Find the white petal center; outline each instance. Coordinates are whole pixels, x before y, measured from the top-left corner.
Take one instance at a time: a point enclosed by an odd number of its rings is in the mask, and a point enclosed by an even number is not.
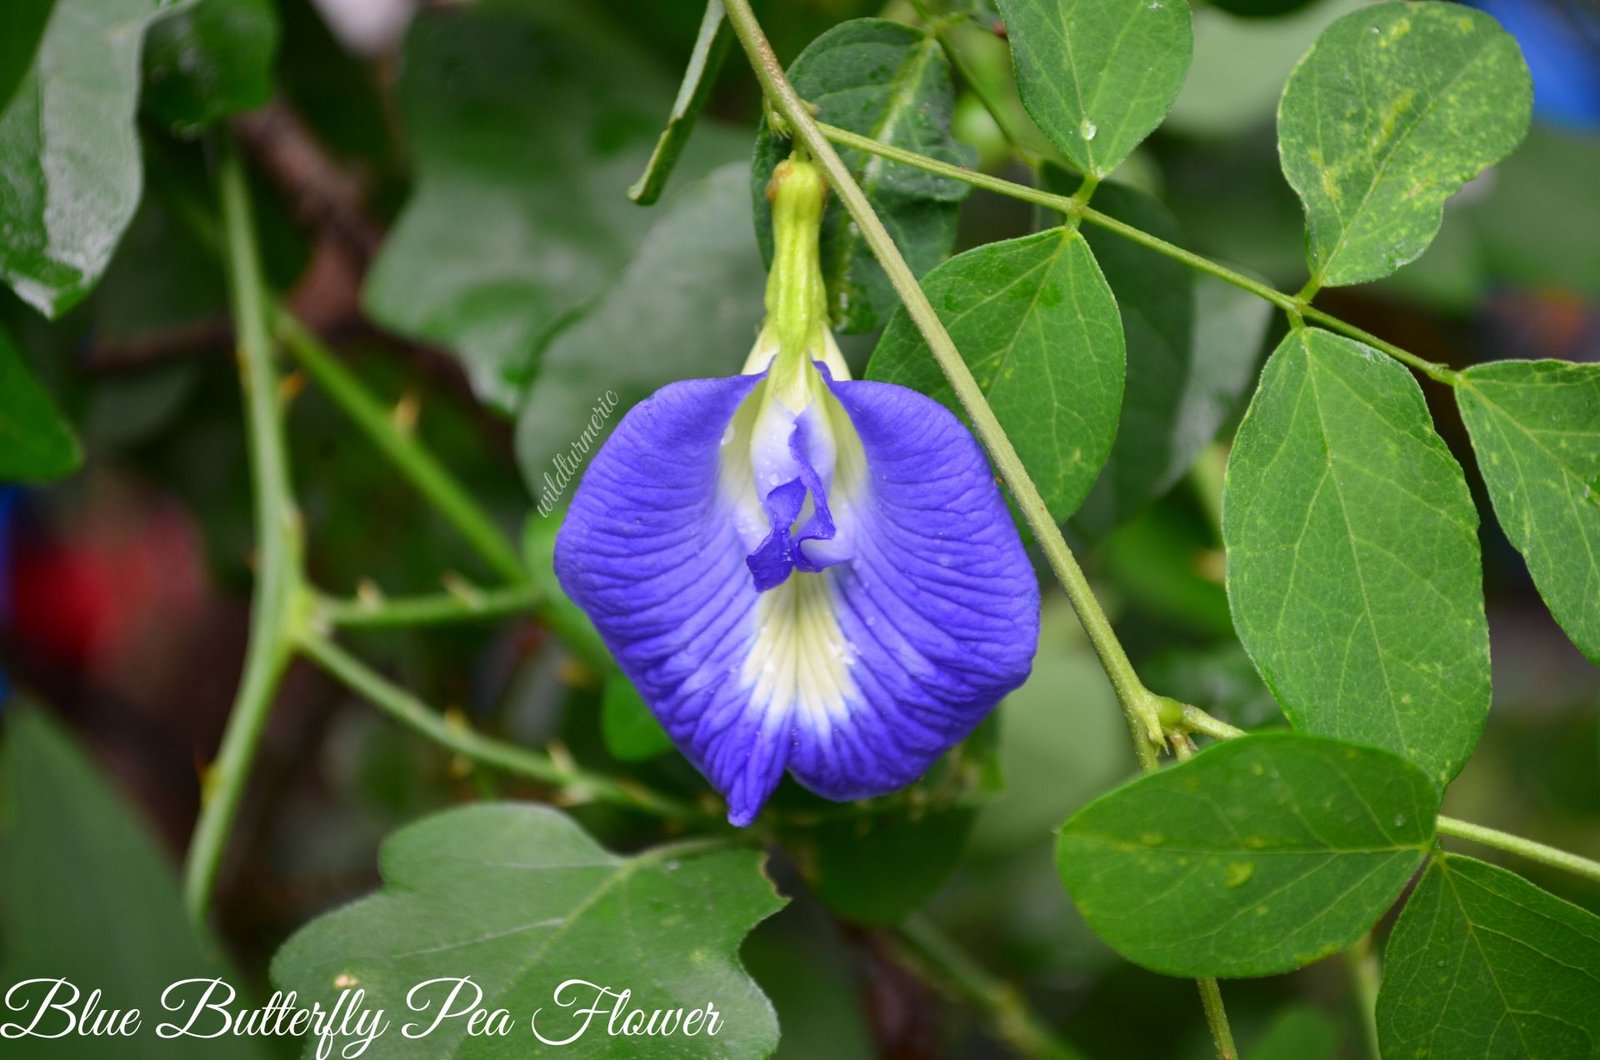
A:
[[[834,577],[826,571],[818,573],[797,573],[781,585],[760,595],[755,614],[755,638],[741,674],[750,689],[754,707],[791,716],[818,732],[828,732],[834,720],[844,718],[858,691],[851,673],[856,653],[844,638],[834,612]]]

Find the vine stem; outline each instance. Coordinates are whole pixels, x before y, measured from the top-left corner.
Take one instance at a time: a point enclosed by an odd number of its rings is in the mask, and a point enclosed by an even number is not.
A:
[[[896,936],[913,958],[944,991],[973,1004],[984,1015],[996,1036],[1020,1055],[1045,1060],[1082,1060],[1082,1055],[1035,1016],[1017,990],[981,966],[925,918],[913,917],[896,931]]]
[[[350,419],[436,509],[499,576],[516,585],[526,581],[527,576],[516,550],[493,521],[434,456],[398,425],[395,419],[342,363],[290,312],[280,309],[276,316],[276,331],[285,345],[316,383],[343,409]]]
[[[391,717],[437,743],[466,757],[561,789],[567,803],[602,801],[642,810],[666,819],[683,822],[708,823],[718,820],[715,815],[633,783],[589,772],[564,759],[487,737],[451,717],[434,710],[410,692],[394,684],[356,658],[324,634],[305,629],[298,638],[298,647],[324,670]]]
[[[1452,836],[1516,854],[1526,859],[1570,872],[1600,884],[1600,862],[1501,831],[1440,815],[1437,819],[1436,828],[1439,834]]]
[[[224,148],[220,163],[219,180],[229,293],[238,336],[238,357],[247,426],[255,511],[256,550],[250,633],[243,672],[216,763],[207,770],[202,782],[202,806],[184,868],[184,898],[189,917],[197,924],[204,920],[226,844],[274,696],[293,654],[293,632],[306,598],[301,576],[302,524],[292,496],[280,414],[279,378],[273,364],[259,260],[242,163],[231,141]]]
[[[1312,307],[1305,298],[1312,288],[1294,296],[1194,252],[1178,246],[1091,207],[1077,197],[1060,195],[983,173],[916,153],[831,125],[819,124],[818,129],[830,141],[940,176],[961,181],[972,186],[1061,212],[1069,218],[1079,218],[1188,266],[1258,296],[1291,316],[1310,320],[1370,346],[1438,382],[1455,387],[1460,381],[1460,374],[1445,366],[1425,359],[1326,312]]]
[[[544,601],[544,594],[530,583],[483,591],[473,587],[456,588],[440,593],[411,597],[370,599],[363,597],[347,600],[323,598],[318,604],[315,617],[327,625],[339,628],[377,628],[410,627],[494,619],[532,612]]]
[[[918,328],[1008,489],[1012,494],[1052,570],[1066,592],[1116,692],[1131,731],[1137,758],[1145,772],[1157,767],[1156,749],[1164,740],[1156,708],[1157,698],[1142,684],[1060,530],[965,363],[897,247],[846,166],[790,83],[746,0],[725,0],[726,13],[769,101],[817,161]]]
[[[1218,1060],[1238,1060],[1238,1051],[1234,1041],[1218,983],[1215,978],[1196,979],[1208,1027],[1212,1036]]]

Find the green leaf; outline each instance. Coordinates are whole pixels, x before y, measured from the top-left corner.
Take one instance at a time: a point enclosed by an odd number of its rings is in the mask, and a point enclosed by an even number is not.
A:
[[[1223,504],[1229,599],[1240,638],[1296,728],[1390,748],[1419,764],[1441,785],[1458,773],[1478,741],[1490,701],[1490,672],[1476,514],[1460,468],[1434,431],[1422,393],[1407,369],[1366,346],[1327,332],[1311,329],[1292,332],[1272,355],[1237,435],[1228,468]]]
[[[1017,83],[1023,102],[1037,125],[1076,167],[1099,178],[1109,174],[1159,125],[1181,88],[1193,51],[1192,20],[1188,3],[1177,0],[997,0],[1014,56]]]
[[[1121,408],[1125,363],[1123,330],[1115,299],[1090,249],[1078,232],[1060,228],[1031,236],[979,246],[952,259],[926,276],[923,287],[1056,520],[1065,521],[1084,498],[1111,450]],[[913,322],[902,309],[891,321],[868,364],[867,377],[910,387],[941,401],[959,414],[960,408]]]
[[[0,908],[6,927],[0,982],[7,986],[32,977],[67,978],[86,996],[96,988],[104,993],[102,1008],[141,1008],[146,1016],[135,1038],[77,1037],[70,1042],[28,1038],[6,1042],[7,1060],[31,1057],[94,1060],[149,1053],[178,1058],[255,1057],[258,1048],[245,1038],[157,1040],[155,1033],[161,991],[179,979],[220,977],[240,983],[216,958],[213,941],[197,937],[185,914],[175,874],[144,823],[131,811],[127,793],[107,786],[105,764],[91,760],[55,722],[31,709],[9,709],[0,772],[4,833],[0,837]]]
[[[1199,276],[1182,264],[1095,226],[1084,226],[1084,234],[1115,296],[1127,345],[1127,381],[1115,445],[1092,490],[1074,518],[1075,527],[1093,537],[1103,537],[1175,485],[1228,417],[1234,414],[1255,377],[1271,306],[1261,299],[1209,277]],[[1176,221],[1158,201],[1130,187],[1108,183],[1095,191],[1096,208],[1172,243],[1184,242]]]
[[[990,716],[913,784],[885,798],[845,807],[788,784],[778,790],[771,806],[778,839],[816,896],[832,911],[849,922],[896,924],[928,903],[959,864],[980,806],[986,806],[1001,786],[997,757],[998,717]],[[1031,838],[1042,839],[1048,831],[1040,830]]]
[[[549,340],[616,281],[657,215],[631,204],[625,192],[645,164],[669,87],[640,72],[641,58],[614,41],[581,40],[526,14],[476,10],[419,17],[406,42],[399,95],[416,169],[416,188],[373,266],[363,292],[364,307],[375,321],[401,334],[449,346],[462,359],[479,397],[508,410],[515,408]],[[712,160],[729,161],[740,154],[740,139],[702,123],[680,163],[687,173],[704,173]]]
[[[1097,933],[1126,958],[1158,972],[1181,976],[1257,976],[1289,971],[1341,950],[1359,938],[1393,903],[1431,845],[1439,796],[1426,774],[1388,752],[1301,733],[1248,735],[1207,748],[1183,764],[1140,778],[1092,802],[1064,824],[1057,847],[1058,869],[1077,906]]]
[[[901,24],[879,19],[857,19],[839,24],[816,38],[791,64],[787,75],[800,96],[814,106],[819,120],[915,152],[960,165],[969,165],[975,155],[950,135],[953,92],[947,59],[935,38]],[[841,147],[841,155],[913,271],[918,277],[946,258],[955,240],[959,203],[971,190],[966,184]],[[879,327],[900,302],[855,226],[835,196],[824,217],[820,249],[835,327],[850,334]],[[790,142],[775,137],[763,121],[757,138],[750,176],[757,235],[765,262],[772,254],[770,207],[764,194],[775,165],[789,154]]]
[[[1531,105],[1531,81],[1516,42],[1489,16],[1455,3],[1389,3],[1363,8],[1330,25],[1292,73],[1279,106],[1278,130],[1284,174],[1304,202],[1309,229],[1308,258],[1313,279],[1319,284],[1340,285],[1381,278],[1417,257],[1440,229],[1443,203],[1481,170],[1509,154],[1527,132]]]
[[[143,55],[145,85],[142,103],[146,110],[181,133],[190,135],[233,113],[254,109],[267,103],[273,92],[273,69],[280,29],[271,0],[198,0],[155,22],[148,33]]]
[[[1082,232],[1115,297],[1126,342],[1126,381],[1115,444],[1075,522],[1099,537],[1134,514],[1180,476],[1195,452],[1175,453],[1171,445],[1191,368],[1195,317],[1194,273],[1182,264],[1107,231],[1087,226]],[[1158,201],[1137,189],[1108,183],[1095,191],[1095,208],[1170,242],[1183,243],[1177,223]],[[1061,178],[1044,179],[1052,190],[1064,191]]]
[[[31,69],[0,115],[0,262],[0,275],[23,300],[47,315],[55,317],[80,300],[101,275],[139,202],[141,179],[140,152],[134,124],[139,75],[139,56],[144,27],[162,9],[159,0],[57,0]]]
[[[638,205],[652,205],[657,202],[690,137],[713,88],[732,39],[721,0],[708,0],[680,88],[667,124],[657,141],[642,175],[628,190],[629,198]]]
[[[1129,339],[1127,385],[1116,444],[1099,480],[1075,516],[1074,527],[1091,536],[1101,536],[1136,517],[1151,500],[1172,491],[1225,424],[1235,417],[1256,380],[1272,315],[1270,304],[1236,287],[1208,276],[1192,276],[1194,313],[1192,339],[1181,352],[1167,345]],[[1108,270],[1128,334],[1148,329],[1129,324],[1129,316],[1139,312],[1138,303],[1125,297],[1112,273]],[[1130,422],[1144,421],[1148,434],[1129,427]]]
[[[568,499],[592,454],[628,410],[662,386],[679,379],[736,375],[753,344],[762,314],[763,271],[749,232],[750,209],[744,193],[745,167],[735,162],[686,188],[661,212],[635,258],[584,318],[559,335],[546,351],[539,373],[519,413],[516,447],[519,464],[531,495],[547,509],[546,498]],[[596,408],[614,405],[591,430]]]
[[[1600,366],[1550,361],[1507,361],[1476,366],[1463,373],[1455,393],[1501,527],[1527,561],[1530,573],[1555,617],[1586,656],[1600,664]]]
[[[62,477],[75,471],[82,464],[82,453],[77,439],[56,408],[49,394],[33,377],[18,351],[4,332],[0,332],[0,481],[40,482]]]
[[[959,864],[979,808],[988,805],[1001,786],[997,756],[998,718],[992,714],[961,742],[937,760],[921,778],[897,792],[872,802],[843,805],[819,797],[795,784],[784,784],[775,794],[770,809],[778,841],[804,877],[812,893],[845,921],[880,924],[898,923],[928,903]]]
[[[9,0],[0,9],[0,110],[4,109],[16,89],[29,70],[56,0]]]
[[[433,815],[392,834],[380,853],[385,890],[317,920],[294,935],[273,959],[272,979],[281,989],[294,989],[305,1006],[317,1002],[330,1009],[344,984],[355,981],[366,991],[367,1005],[407,1014],[406,996],[415,984],[442,976],[469,976],[483,990],[483,1008],[506,1008],[517,1024],[506,1037],[468,1037],[465,1018],[452,1020],[425,1036],[407,1039],[396,1026],[383,1041],[385,1058],[520,1058],[539,1047],[528,1021],[538,1012],[536,1027],[547,1038],[566,1038],[582,1025],[577,1006],[564,1008],[552,997],[560,984],[575,977],[632,994],[628,1005],[645,1010],[714,1006],[723,1021],[716,1037],[611,1037],[598,1025],[579,1041],[586,1055],[614,1057],[693,1056],[742,1058],[768,1055],[777,1045],[778,1030],[771,1006],[737,961],[738,945],[752,927],[785,904],[761,873],[762,854],[713,841],[668,845],[623,858],[602,849],[572,821],[550,808],[529,804],[477,804]],[[425,1020],[437,1013],[445,995],[436,992]]]
[[[601,706],[601,731],[608,751],[621,761],[640,761],[665,753],[673,748],[671,738],[651,712],[635,686],[619,670],[613,670],[605,681]]]
[[[875,1043],[862,991],[858,987],[859,954],[855,938],[846,935],[847,929],[816,903],[794,903],[753,931],[741,951],[748,968],[775,1006],[783,1033],[773,1060],[878,1060],[880,1052]]]
[[[1333,1060],[1340,1056],[1341,1033],[1339,1025],[1322,1012],[1308,1005],[1296,1005],[1278,1013],[1247,1055],[1253,1060]]]
[[[1464,856],[1438,855],[1417,885],[1385,948],[1385,974],[1376,1007],[1379,1037],[1385,1057],[1592,1057],[1600,1053],[1600,918],[1540,889],[1511,872]]]
[[[981,807],[969,845],[975,857],[990,862],[1022,850],[1036,849],[1068,814],[1124,778],[1134,768],[1126,730],[1114,692],[1067,599],[1060,593],[1045,596],[1040,617],[1039,650],[1026,683],[1006,697],[995,711],[998,719],[998,770],[1004,782],[998,794]]]
[[[1230,639],[1234,629],[1221,573],[1223,557],[1217,546],[1215,525],[1185,497],[1174,496],[1151,505],[1100,543],[1099,552],[1105,575],[1116,583],[1127,608],[1181,627],[1209,640]]]
[[[957,806],[907,812],[873,813],[832,818],[809,828],[786,844],[802,860],[811,889],[827,907],[849,921],[893,925],[927,904],[960,860],[977,812],[973,806]]]

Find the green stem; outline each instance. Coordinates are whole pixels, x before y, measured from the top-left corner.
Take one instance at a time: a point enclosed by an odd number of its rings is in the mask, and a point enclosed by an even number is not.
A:
[[[1376,1020],[1376,1004],[1382,978],[1382,973],[1375,945],[1374,932],[1369,931],[1345,952],[1344,957],[1349,972],[1369,1057],[1373,1060],[1381,1060]]]
[[[292,314],[283,309],[277,314],[276,325],[279,337],[319,386],[344,410],[351,420],[437,510],[496,573],[515,585],[526,581],[526,574],[517,552],[493,520],[486,514],[437,458],[397,425],[392,416],[349,370]]]
[[[828,140],[931,173],[961,181],[975,187],[1066,213],[1073,209],[1071,198],[912,152],[833,125],[817,123],[818,130]]]
[[[1182,709],[1182,722],[1184,727],[1190,731],[1197,732],[1219,739],[1229,739],[1246,735],[1246,731],[1214,717],[1197,707],[1184,705]]]
[[[545,595],[531,585],[524,584],[498,589],[482,590],[471,587],[415,597],[340,600],[324,599],[318,605],[315,618],[334,628],[374,628],[407,627],[496,619],[533,612],[543,601]]]
[[[794,92],[746,0],[725,0],[726,13],[768,98],[823,169],[832,188],[861,233],[918,328],[1004,482],[1008,486],[1055,576],[1061,582],[1118,696],[1129,725],[1140,764],[1147,771],[1157,768],[1156,750],[1164,737],[1156,711],[1156,698],[1141,683],[1062,534],[971,373],[905,261],[867,199],[804,102]]]
[[[944,991],[972,1005],[983,1013],[995,1035],[1019,1055],[1054,1060],[1078,1060],[1082,1055],[1035,1015],[1017,990],[982,967],[924,917],[913,917],[897,930],[897,937],[913,958]]]
[[[231,142],[223,150],[219,178],[230,299],[238,337],[238,356],[247,425],[255,511],[256,558],[250,634],[243,672],[216,763],[208,770],[202,786],[202,806],[185,865],[184,895],[189,917],[197,924],[204,920],[227,841],[274,696],[292,655],[292,635],[305,596],[301,578],[301,520],[292,496],[282,429],[279,378],[273,364],[255,237],[243,166]]]
[[[1573,873],[1600,884],[1600,862],[1501,831],[1440,815],[1437,819],[1436,827],[1439,834],[1452,836],[1516,854],[1529,860]]]
[[[594,774],[558,758],[488,737],[432,709],[411,693],[387,680],[327,637],[315,632],[303,632],[297,643],[302,651],[329,673],[391,717],[437,743],[470,759],[562,789],[563,804],[603,801],[640,810],[665,819],[684,822],[710,823],[715,816],[629,781]]]
[[[1459,385],[1462,375],[1444,365],[1429,361],[1321,310],[1306,305],[1301,311],[1304,318],[1355,339],[1378,350],[1438,382],[1453,387]]]
[[[1107,230],[1179,262],[1260,297],[1292,316],[1298,315],[1371,346],[1440,383],[1457,385],[1460,375],[1447,367],[1424,359],[1321,310],[1308,306],[1302,299],[1139,229],[1084,204],[1075,197],[1060,195],[979,172],[887,144],[835,126],[821,124],[820,129],[829,140],[906,165],[963,182],[982,189],[1061,212]]]
[[[1232,1036],[1231,1029],[1217,980],[1213,978],[1196,979],[1206,1018],[1213,1040],[1218,1060],[1237,1060],[1238,1052]]]

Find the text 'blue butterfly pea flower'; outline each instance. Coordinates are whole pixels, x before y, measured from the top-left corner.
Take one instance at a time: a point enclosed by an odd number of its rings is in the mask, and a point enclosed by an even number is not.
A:
[[[883,794],[915,780],[1028,676],[1038,637],[1039,595],[1035,575],[982,452],[966,428],[939,403],[898,385],[852,380],[828,327],[817,243],[827,187],[814,164],[794,159],[779,165],[772,187],[775,251],[766,297],[768,318],[741,376],[670,383],[629,412],[597,454],[577,490],[555,544],[555,570],[564,589],[585,612],[676,745],[726,798],[733,825],[752,822],[787,770],[808,789],[839,802]]]

